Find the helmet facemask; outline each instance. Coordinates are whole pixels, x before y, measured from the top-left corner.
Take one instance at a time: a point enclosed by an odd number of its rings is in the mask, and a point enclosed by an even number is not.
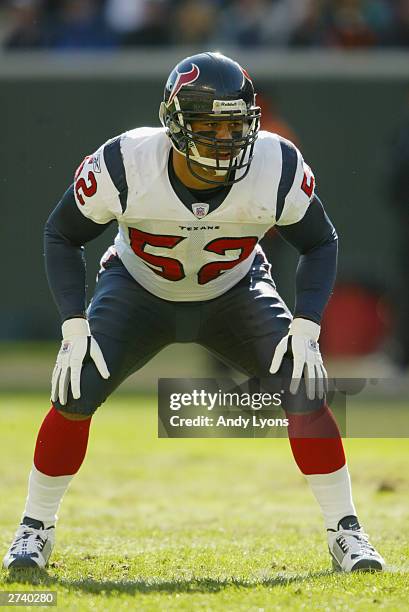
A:
[[[248,108],[244,100],[213,100],[211,111],[208,104],[202,109],[200,104],[185,104],[185,106],[195,106],[197,110],[183,109],[176,95],[169,106],[163,101],[160,111],[160,117],[163,124],[167,129],[173,146],[177,151],[186,157],[188,167],[192,175],[204,182],[213,185],[230,185],[243,179],[248,173],[253,156],[254,144],[258,135],[261,111],[259,107],[255,106]],[[195,121],[215,122],[226,121],[233,123],[241,122],[241,129],[232,132],[232,139],[216,138],[216,131],[194,131],[191,123]],[[205,170],[206,174],[199,173],[199,169]],[[223,181],[215,177],[224,177]],[[206,155],[202,154],[205,149]]]

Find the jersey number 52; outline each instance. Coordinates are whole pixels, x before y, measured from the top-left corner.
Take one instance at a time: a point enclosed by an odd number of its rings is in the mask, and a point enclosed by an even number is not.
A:
[[[147,233],[135,228],[129,228],[130,243],[134,253],[142,259],[154,273],[170,281],[179,281],[186,277],[182,262],[176,259],[152,254],[145,251],[146,245],[172,249],[186,237],[169,235],[158,235]],[[212,240],[203,249],[223,256],[230,250],[240,250],[239,256],[233,260],[209,262],[202,266],[198,272],[198,284],[203,285],[215,279],[224,272],[233,268],[246,259],[252,252],[258,241],[257,237],[225,237]]]

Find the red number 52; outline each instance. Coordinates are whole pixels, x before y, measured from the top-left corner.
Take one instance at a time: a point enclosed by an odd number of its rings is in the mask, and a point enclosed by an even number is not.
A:
[[[84,177],[77,179],[75,183],[75,192],[78,200],[81,205],[85,205],[84,197],[82,196],[90,197],[94,195],[97,191],[97,182],[93,171],[89,171],[87,179],[88,184]]]
[[[85,164],[93,157],[87,155],[83,161],[77,169],[75,173],[75,192],[78,200],[81,205],[85,205],[84,197],[82,196],[90,197],[94,195],[97,191],[97,182],[93,171],[88,171],[87,182],[84,177],[78,178],[81,173],[83,169]]]
[[[301,188],[306,194],[310,199],[314,189],[314,176],[310,173],[309,177],[305,171],[302,183]]]
[[[150,234],[134,228],[129,228],[130,243],[133,250],[149,267],[156,274],[170,281],[178,281],[186,276],[181,262],[173,258],[155,255],[145,252],[145,246],[148,245],[172,249],[186,238],[179,236]],[[198,284],[204,285],[218,277],[225,271],[233,268],[249,256],[258,241],[258,237],[242,237],[238,238],[220,238],[210,241],[203,249],[224,256],[228,250],[240,250],[239,256],[235,260],[208,262],[198,271]]]

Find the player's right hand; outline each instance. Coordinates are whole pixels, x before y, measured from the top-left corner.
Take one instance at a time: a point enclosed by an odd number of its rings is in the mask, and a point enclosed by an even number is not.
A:
[[[54,402],[58,400],[61,405],[65,405],[67,400],[68,390],[70,383],[72,394],[75,400],[81,396],[80,385],[81,372],[83,361],[87,353],[89,338],[90,340],[90,355],[96,366],[101,376],[106,380],[110,375],[103,354],[96,340],[91,335],[88,321],[83,318],[73,318],[65,321],[62,326],[62,332],[63,338],[61,346],[53,372],[52,377],[52,385],[51,400]]]

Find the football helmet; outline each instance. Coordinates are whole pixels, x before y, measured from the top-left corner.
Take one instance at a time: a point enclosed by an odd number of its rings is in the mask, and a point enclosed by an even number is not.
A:
[[[235,61],[219,53],[206,52],[191,56],[181,61],[172,71],[165,86],[164,97],[160,107],[159,116],[175,149],[186,157],[189,170],[196,177],[207,183],[221,185],[230,185],[243,179],[248,173],[253,157],[254,144],[258,135],[261,111],[255,103],[255,94],[252,81],[247,72]],[[208,122],[229,121],[232,126],[229,139],[217,137],[217,130],[207,129],[203,131],[193,131],[192,121]],[[199,175],[197,171],[199,167],[208,172]],[[224,181],[215,180],[215,176],[224,176]]]

